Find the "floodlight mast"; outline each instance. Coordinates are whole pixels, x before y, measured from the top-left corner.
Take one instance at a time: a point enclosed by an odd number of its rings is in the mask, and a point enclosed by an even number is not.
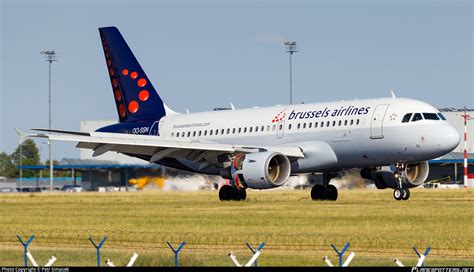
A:
[[[51,116],[52,111],[51,110],[51,69],[52,63],[53,61],[57,61],[55,51],[53,50],[44,50],[39,53],[45,55],[45,60],[50,63],[49,64],[49,100],[48,98],[49,104],[49,129],[53,128],[52,127]],[[53,188],[53,170],[52,149],[52,145],[51,140],[48,139],[49,153],[49,167],[50,175],[49,173],[50,179],[50,189],[52,192]]]
[[[289,53],[289,70],[290,88],[290,104],[293,104],[293,100],[292,83],[292,57],[293,53],[298,52],[296,49],[296,42],[292,41],[285,41],[284,44],[286,48],[286,52]]]

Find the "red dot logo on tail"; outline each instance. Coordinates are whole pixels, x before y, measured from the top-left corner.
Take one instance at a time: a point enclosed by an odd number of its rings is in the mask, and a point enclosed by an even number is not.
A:
[[[147,90],[144,90],[140,91],[139,95],[139,99],[142,101],[144,101],[148,100],[149,96],[149,92]]]
[[[139,104],[135,101],[131,101],[128,105],[128,108],[129,112],[134,113],[136,113],[137,112],[139,108]]]
[[[139,87],[143,87],[145,86],[147,82],[146,79],[142,78],[140,78],[137,83],[137,84]]]

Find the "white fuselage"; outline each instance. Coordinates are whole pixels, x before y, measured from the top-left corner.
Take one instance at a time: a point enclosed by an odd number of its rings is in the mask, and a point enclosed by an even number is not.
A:
[[[311,143],[322,142],[327,143],[332,149],[337,157],[337,167],[328,170],[337,170],[388,165],[398,162],[417,162],[431,159],[444,155],[456,147],[460,139],[459,134],[450,124],[443,120],[425,120],[402,122],[403,117],[408,113],[440,113],[437,109],[426,103],[410,99],[396,98],[374,99],[280,106],[171,115],[163,118],[160,122],[159,133],[162,137],[183,140],[257,146],[300,146],[301,142],[310,147]],[[291,172],[314,172],[322,169],[307,167],[295,167]],[[190,161],[179,160],[191,168],[195,168]]]

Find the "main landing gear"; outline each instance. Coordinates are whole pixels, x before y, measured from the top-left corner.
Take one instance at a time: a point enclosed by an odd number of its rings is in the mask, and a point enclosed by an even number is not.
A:
[[[238,189],[234,186],[230,185],[224,185],[220,188],[219,193],[219,199],[222,201],[231,201],[229,200],[237,201],[241,201],[246,199],[246,190],[244,189]]]
[[[338,194],[337,188],[333,185],[330,185],[329,182],[332,178],[337,176],[337,174],[325,174],[327,173],[323,174],[323,185],[314,185],[311,191],[311,196],[312,200],[328,200],[333,201],[337,200]]]
[[[395,177],[396,178],[398,182],[397,181],[398,188],[394,189],[393,195],[396,200],[408,200],[410,196],[410,192],[408,188],[403,185],[407,184],[403,182],[405,170],[406,165],[402,163],[398,163],[395,165],[396,169],[394,173]]]

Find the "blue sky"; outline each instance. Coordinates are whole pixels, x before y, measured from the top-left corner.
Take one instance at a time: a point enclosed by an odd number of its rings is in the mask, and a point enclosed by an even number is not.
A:
[[[217,106],[228,106],[231,101],[237,108],[288,103],[288,57],[282,43],[286,40],[296,40],[300,52],[294,54],[294,101],[304,103],[389,96],[391,88],[399,96],[422,100],[438,107],[474,107],[473,70],[473,5],[470,1],[220,1],[20,1],[0,0],[1,59],[0,74],[0,151],[12,152],[18,143],[14,127],[24,129],[48,126],[48,65],[39,53],[42,49],[55,49],[60,60],[53,64],[53,128],[79,130],[80,120],[117,119],[97,27],[114,25],[118,27],[162,98],[174,110],[184,112],[187,108],[192,112],[209,110]],[[54,158],[78,157],[79,153],[72,143],[55,143]],[[38,141],[43,158],[47,158],[47,146]]]

